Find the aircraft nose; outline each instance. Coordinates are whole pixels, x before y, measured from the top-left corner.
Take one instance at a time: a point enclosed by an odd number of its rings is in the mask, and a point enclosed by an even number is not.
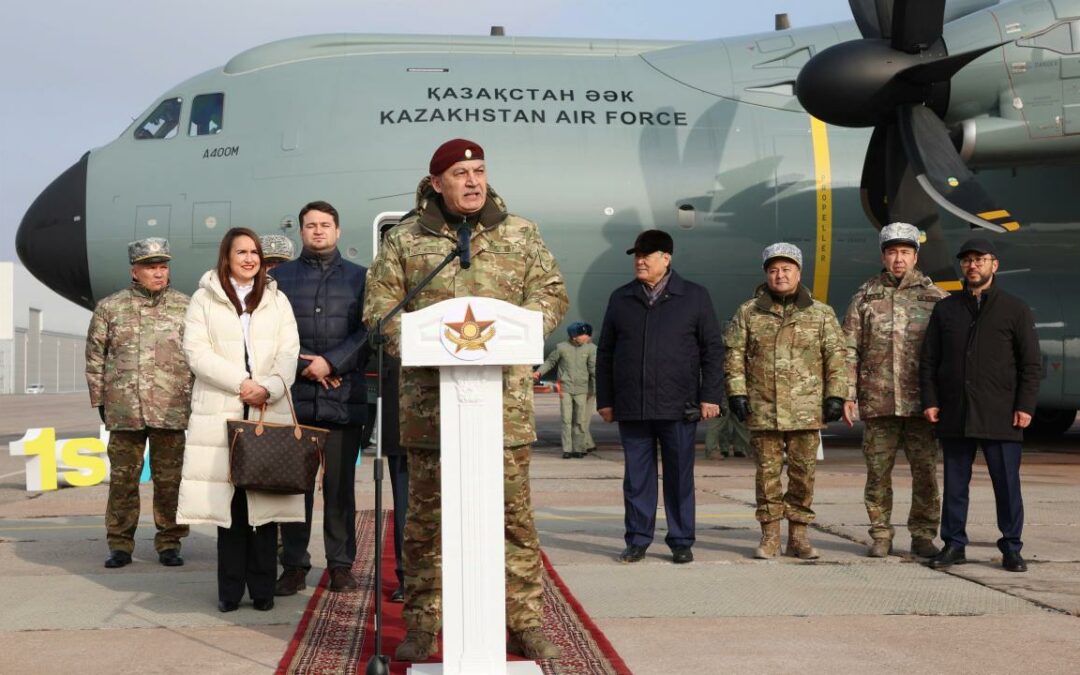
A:
[[[94,307],[88,266],[85,216],[88,152],[44,189],[24,215],[16,234],[16,249],[19,259],[36,278],[64,297],[90,310]]]

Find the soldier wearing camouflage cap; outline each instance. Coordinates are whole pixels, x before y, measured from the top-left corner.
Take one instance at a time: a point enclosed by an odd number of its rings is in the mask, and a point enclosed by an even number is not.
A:
[[[561,440],[564,459],[584,457],[591,413],[587,406],[588,400],[596,395],[596,345],[588,341],[591,327],[582,322],[576,322],[567,327],[568,340],[557,344],[545,361],[533,374],[535,380],[555,369],[559,382],[560,406],[562,429]]]
[[[142,471],[144,448],[149,438],[151,470],[154,489],[155,548],[163,565],[178,566],[184,563],[179,554],[182,538],[188,534],[188,526],[176,523],[177,502],[191,399],[192,375],[181,346],[189,297],[169,287],[169,263],[171,256],[167,239],[147,238],[127,245],[133,284],[101,300],[95,309],[88,332],[86,347],[86,372],[91,404],[96,407],[110,435],[108,447],[111,469],[106,516],[107,541],[110,554],[104,566],[117,569],[130,563],[140,511],[139,480]]]
[[[898,451],[902,449],[909,463],[912,476],[912,502],[907,522],[912,541],[911,552],[918,557],[932,557],[939,553],[934,544],[940,518],[940,499],[936,476],[938,446],[929,423],[922,416],[919,381],[920,351],[934,305],[949,294],[916,268],[922,233],[911,224],[896,222],[882,228],[879,239],[883,269],[860,286],[850,302],[842,324],[847,343],[849,390],[843,419],[850,427],[857,415],[864,421],[863,452],[867,470],[864,500],[870,522],[870,557],[885,557],[891,552],[894,530],[891,521],[893,503],[892,472]]]
[[[503,200],[488,186],[483,148],[467,139],[454,139],[436,149],[429,164],[429,174],[418,185],[416,211],[387,233],[369,272],[363,315],[370,326],[385,315],[457,245],[457,229],[466,223],[471,231],[472,265],[466,270],[456,260],[445,267],[405,309],[415,311],[450,298],[466,296],[494,297],[543,314],[544,334],[549,334],[561,321],[569,303],[563,277],[536,224],[509,212]],[[437,650],[436,636],[441,627],[439,405],[438,370],[431,368],[404,368],[400,380],[400,443],[407,451],[409,494],[404,546],[405,570],[405,604],[402,614],[408,633],[395,652],[395,661],[423,661]],[[531,505],[528,475],[532,443],[536,441],[530,368],[524,365],[504,368],[503,396],[504,446],[504,502],[506,574],[506,616],[510,651],[530,659],[555,658],[561,651],[541,633],[543,609],[540,548]],[[384,327],[387,349],[392,356],[400,356],[400,315]]]
[[[755,290],[755,296],[738,307],[725,333],[727,386],[730,411],[750,428],[756,463],[756,515],[763,533],[754,557],[772,558],[779,554],[782,518],[789,520],[788,555],[810,560],[819,556],[808,539],[807,526],[815,517],[812,506],[819,434],[825,423],[840,419],[848,387],[844,361],[843,336],[832,308],[812,298],[808,289],[801,285],[802,252],[790,243],[775,243],[762,251],[766,282]],[[787,454],[788,488],[784,493],[781,478],[784,450]]]
[[[263,248],[264,260],[264,265],[268,274],[277,266],[292,259],[294,254],[294,247],[292,241],[285,235],[269,234],[260,236],[260,242]]]

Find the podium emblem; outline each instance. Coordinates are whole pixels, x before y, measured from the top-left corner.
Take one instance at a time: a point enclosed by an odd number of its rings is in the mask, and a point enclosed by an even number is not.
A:
[[[457,358],[470,361],[482,359],[487,355],[487,343],[496,336],[495,319],[487,319],[482,306],[478,306],[481,311],[479,318],[474,310],[472,303],[466,305],[464,316],[458,321],[456,317],[450,316],[444,317],[442,323],[445,328],[441,336],[444,347]]]

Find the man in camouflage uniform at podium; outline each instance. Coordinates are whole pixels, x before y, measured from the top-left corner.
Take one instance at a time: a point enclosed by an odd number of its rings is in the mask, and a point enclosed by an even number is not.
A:
[[[457,228],[467,222],[471,232],[471,268],[463,269],[458,261],[451,262],[405,309],[415,311],[454,297],[478,296],[499,299],[543,314],[544,335],[550,334],[560,322],[569,304],[563,278],[535,223],[509,213],[502,199],[487,184],[483,149],[474,142],[456,138],[439,147],[430,160],[429,173],[418,186],[416,211],[388,233],[369,271],[363,315],[372,323],[384,316],[458,245]],[[435,368],[402,368],[400,382],[400,442],[407,452],[409,492],[404,546],[405,598],[403,617],[408,633],[395,652],[395,661],[423,661],[436,651],[441,621],[440,483],[439,374]],[[504,368],[503,397],[505,550],[508,650],[531,659],[557,658],[561,652],[541,631],[543,606],[539,541],[534,523],[528,477],[532,443],[536,440],[530,366]],[[400,358],[400,314],[383,327],[388,353]]]
[[[193,378],[182,348],[185,315],[190,298],[169,286],[169,244],[164,238],[147,238],[127,245],[133,284],[99,301],[92,318],[86,342],[86,375],[91,401],[110,434],[108,452],[111,468],[106,517],[107,539],[110,554],[104,566],[111,569],[130,565],[140,510],[139,485],[145,446],[149,438],[151,474],[154,485],[154,519],[157,530],[154,543],[161,564],[168,566],[184,565],[180,553],[181,539],[189,534],[189,526],[176,524],[176,512]]]

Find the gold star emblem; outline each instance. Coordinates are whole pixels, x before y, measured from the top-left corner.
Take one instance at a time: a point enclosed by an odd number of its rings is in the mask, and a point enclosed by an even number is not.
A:
[[[486,350],[485,343],[495,336],[494,321],[477,321],[470,304],[466,308],[464,319],[460,322],[445,322],[446,329],[445,337],[456,345],[455,354],[463,349],[468,350]]]

